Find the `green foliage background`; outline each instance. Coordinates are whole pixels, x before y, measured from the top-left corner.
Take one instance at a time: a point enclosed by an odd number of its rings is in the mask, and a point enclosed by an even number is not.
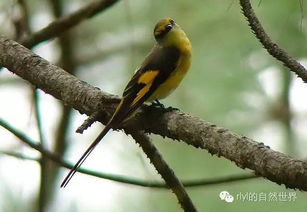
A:
[[[79,78],[108,92],[120,95],[130,77],[154,43],[152,32],[154,24],[163,17],[172,17],[186,31],[193,45],[193,64],[185,80],[172,96],[162,102],[166,105],[172,105],[188,113],[232,130],[240,134],[252,137],[261,142],[266,142],[259,133],[259,129],[273,122],[282,136],[286,130],[281,120],[274,116],[275,107],[280,101],[282,90],[273,97],[266,94],[259,75],[272,67],[278,69],[276,78],[271,81],[277,81],[282,88],[284,73],[288,71],[265,51],[250,30],[237,1],[231,0],[210,1],[196,0],[192,1],[180,0],[165,1],[161,0],[123,0],[109,9],[73,29],[74,54],[79,64],[77,74]],[[305,211],[307,194],[296,190],[297,198],[294,202],[245,201],[235,201],[231,204],[220,200],[218,194],[225,189],[233,194],[252,192],[269,194],[271,192],[294,192],[262,178],[238,182],[193,188],[189,188],[188,192],[200,211]],[[270,37],[295,58],[307,60],[307,38],[306,1],[278,0],[280,1],[257,1],[253,2],[256,13]],[[189,180],[204,178],[211,179],[221,176],[251,173],[251,170],[242,170],[229,161],[180,143],[163,139],[158,136],[151,136],[164,157],[180,179]],[[114,208],[109,211],[181,211],[174,196],[169,190],[148,189],[118,184],[122,191],[119,203],[114,201]],[[134,151],[122,152],[114,151],[123,164],[112,164],[125,168],[129,176],[133,176],[133,170],[148,173],[148,179],[160,180],[150,165],[143,165],[148,162],[133,143],[123,141],[116,145],[129,145]],[[298,158],[307,157],[298,150],[306,148],[306,144],[296,143],[300,140],[306,142],[306,137],[302,138],[293,137],[292,141],[275,136],[275,132],[271,132],[270,138],[265,139],[274,141],[279,150]],[[42,12],[48,11],[48,4],[44,1],[30,0],[31,17],[31,27],[37,30],[36,20]],[[72,5],[82,5],[85,1],[63,1],[63,5],[69,12]],[[7,7],[12,3],[7,0],[0,4]],[[4,211],[19,211],[11,206]],[[72,207],[62,206],[68,210],[72,211]],[[289,144],[294,151],[288,151]],[[104,147],[103,151],[113,151],[112,149],[108,150]],[[91,208],[94,212],[101,209]],[[21,200],[20,204],[28,204]],[[54,53],[56,59],[58,53]],[[88,177],[89,182],[93,179]],[[52,45],[57,45],[54,41]]]

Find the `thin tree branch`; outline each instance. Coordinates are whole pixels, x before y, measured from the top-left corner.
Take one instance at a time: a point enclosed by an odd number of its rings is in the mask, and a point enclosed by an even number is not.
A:
[[[162,177],[168,186],[174,193],[178,199],[179,203],[184,210],[185,211],[190,212],[197,211],[192,201],[186,191],[184,187],[180,181],[176,176],[173,171],[167,164],[159,152],[156,148],[151,142],[149,137],[143,133],[139,131],[128,130],[124,130],[127,132],[132,135],[132,136],[136,142],[140,145],[144,152],[150,160],[152,164],[153,164],[155,168]]]
[[[32,140],[23,133],[16,129],[5,121],[0,118],[0,126],[6,129],[17,137],[21,141],[39,152],[47,158],[65,168],[70,169],[74,167],[74,165],[64,160],[58,155],[47,150],[42,147],[39,143]],[[159,182],[147,181],[113,174],[97,172],[92,170],[86,169],[81,167],[78,172],[88,175],[125,184],[143,187],[165,189],[169,187],[165,183]],[[214,179],[204,179],[183,181],[183,185],[186,187],[195,187],[211,185],[215,185],[244,180],[254,179],[255,178],[259,178],[259,176],[253,175],[247,174],[249,175],[238,175],[222,177],[218,177]],[[5,154],[17,158],[30,160],[39,161],[39,159],[27,156],[17,153],[5,151],[0,151],[0,154]]]
[[[280,61],[293,72],[297,74],[306,84],[307,82],[307,70],[298,62],[290,56],[289,56],[287,52],[281,48],[275,43],[271,40],[267,33],[264,30],[261,24],[253,10],[252,6],[251,5],[250,0],[240,0],[240,2],[244,16],[246,17],[249,24],[253,32],[256,36],[263,46],[268,52],[270,54],[278,60]]]
[[[25,0],[18,0],[18,5],[20,8],[20,13],[21,13],[19,18],[13,21],[14,22],[15,30],[15,38],[18,39],[19,39],[25,36],[29,36],[30,32],[31,33],[29,17],[29,13],[28,6]]]
[[[236,163],[238,167],[252,169],[259,175],[279,184],[285,184],[286,187],[307,190],[307,164],[302,161],[294,159],[279,152],[274,151],[264,145],[244,136],[241,136],[224,128],[215,125],[177,110],[173,111],[167,111],[157,108],[143,106],[136,115],[136,117],[129,122],[126,127],[137,130],[143,130],[148,133],[153,133],[182,141],[197,148],[207,149],[210,153],[222,156]],[[0,36],[0,65],[7,68],[14,73],[40,88],[46,92],[63,101],[66,105],[74,108],[80,112],[90,115],[96,111],[103,109],[98,120],[105,124],[113,113],[117,104],[109,104],[110,99],[116,99],[115,97],[107,94],[94,87],[82,82],[75,77],[55,66],[50,64],[24,47],[13,41]]]
[[[29,48],[30,48],[39,43],[50,39],[55,37],[59,35],[65,31],[75,26],[81,22],[88,18],[90,18],[97,14],[103,10],[108,8],[118,2],[118,0],[96,0],[96,1],[89,3],[76,11],[68,15],[62,17],[49,24],[49,25],[42,29],[34,33],[30,36],[20,40],[20,43]]]
[[[93,124],[100,115],[100,111],[97,111],[95,112],[89,116],[88,117],[77,129],[76,132],[81,134]]]
[[[292,74],[289,72],[283,72],[281,77],[282,77],[281,87],[280,102],[280,116],[275,118],[282,123],[284,131],[284,140],[286,152],[290,155],[296,155],[296,143],[293,125],[293,114],[290,102],[290,94],[292,79]]]
[[[39,199],[38,210],[39,212],[43,212],[45,210],[47,197],[48,195],[47,186],[49,181],[48,180],[48,171],[47,173],[48,167],[47,158],[43,155],[41,155],[40,161],[39,161],[41,169],[40,173],[40,177],[41,181],[40,180],[39,195]],[[39,104],[40,100],[39,96],[39,92],[37,89],[33,89],[34,107],[36,120],[37,122],[37,129],[38,127],[40,146],[41,144],[42,148],[46,147],[46,145],[42,124],[42,118],[40,109]]]
[[[39,104],[40,100],[39,91],[35,89],[33,92],[34,106],[35,114],[37,125],[39,135],[39,139],[42,146],[45,147],[45,139],[43,130],[42,121],[42,117]]]
[[[25,155],[21,153],[15,152],[10,151],[0,150],[0,154],[5,155],[12,157],[19,158],[17,159],[27,160],[39,162],[40,159],[36,157],[32,157]],[[1,124],[1,120],[0,118],[0,122]]]
[[[202,179],[198,180],[182,181],[182,183],[186,188],[204,186],[214,185],[225,184],[240,181],[253,179],[260,178],[260,176],[248,174],[244,174],[246,175],[237,175],[222,177],[216,177],[213,179]]]

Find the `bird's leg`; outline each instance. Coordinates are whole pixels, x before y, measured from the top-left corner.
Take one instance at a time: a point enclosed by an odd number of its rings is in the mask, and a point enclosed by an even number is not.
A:
[[[167,112],[169,112],[175,110],[180,110],[177,108],[171,107],[171,106],[166,108],[159,100],[154,100],[151,105],[153,107],[157,107],[161,109],[163,109]]]
[[[151,105],[151,106],[156,107],[162,108],[165,109],[165,106],[158,100],[154,100]]]

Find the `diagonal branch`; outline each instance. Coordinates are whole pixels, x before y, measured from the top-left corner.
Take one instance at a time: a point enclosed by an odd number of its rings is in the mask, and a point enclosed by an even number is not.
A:
[[[145,106],[136,114],[136,118],[131,121],[127,127],[137,130],[143,130],[149,133],[153,133],[179,140],[198,148],[207,149],[210,153],[222,156],[236,163],[238,167],[252,169],[259,175],[279,184],[284,184],[290,188],[297,188],[303,190],[307,190],[307,165],[304,161],[297,160],[278,152],[272,150],[268,147],[251,139],[237,134],[226,129],[222,128],[196,117],[194,117],[179,111],[173,111],[167,112],[164,110]],[[46,61],[19,44],[13,41],[0,36],[0,65],[7,68],[14,73],[62,101],[66,105],[74,108],[80,112],[89,115],[103,108],[99,121],[105,124],[109,119],[117,104],[111,103],[116,98],[101,91],[99,89],[82,82],[62,69],[50,64]]]
[[[246,17],[249,24],[249,25],[256,36],[263,46],[269,53],[270,54],[278,60],[280,61],[293,72],[297,74],[306,84],[307,82],[307,70],[298,62],[290,56],[289,56],[287,52],[281,48],[275,43],[271,40],[267,33],[264,30],[261,24],[253,10],[252,6],[251,5],[250,0],[240,0],[240,2],[244,16]]]
[[[97,14],[103,10],[115,4],[119,0],[97,0],[92,2],[91,2],[84,6],[78,10],[70,14],[57,19],[44,28],[34,33],[30,36],[26,37],[19,42],[23,44],[23,45],[29,48],[33,47],[34,45],[44,41],[48,40],[57,36],[67,30],[75,26],[86,19],[91,17]]]
[[[138,131],[129,130],[125,130],[127,134],[128,133],[131,134],[135,141],[140,145],[144,152],[150,160],[152,164],[153,164],[155,168],[165,181],[169,188],[173,191],[177,198],[179,202],[179,203],[184,210],[185,211],[190,212],[197,211],[192,201],[186,192],[184,187],[180,181],[176,176],[171,168],[169,167],[156,148],[152,143],[147,135]]]

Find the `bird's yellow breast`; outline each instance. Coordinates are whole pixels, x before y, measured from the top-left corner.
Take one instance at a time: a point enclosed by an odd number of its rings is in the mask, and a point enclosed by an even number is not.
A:
[[[191,63],[191,46],[189,41],[186,36],[183,36],[183,39],[179,41],[180,43],[179,47],[180,45],[179,51],[180,49],[181,54],[178,61],[177,66],[176,68],[165,82],[160,85],[157,89],[150,97],[150,98],[146,101],[151,102],[157,99],[162,99],[166,97],[172,93],[178,86],[188,71],[190,67]]]

